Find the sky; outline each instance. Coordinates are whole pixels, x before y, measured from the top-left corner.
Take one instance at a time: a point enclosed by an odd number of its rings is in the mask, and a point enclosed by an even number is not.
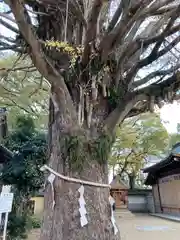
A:
[[[164,105],[164,107],[160,110],[160,114],[161,118],[164,123],[164,125],[169,133],[172,133],[177,132],[177,124],[180,123],[180,103],[176,102],[172,103],[174,104],[168,104]]]

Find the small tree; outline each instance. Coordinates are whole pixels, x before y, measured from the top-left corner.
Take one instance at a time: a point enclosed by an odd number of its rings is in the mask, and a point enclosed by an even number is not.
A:
[[[40,133],[36,131],[33,120],[28,116],[20,116],[17,120],[16,127],[6,140],[5,145],[12,151],[14,151],[14,155],[11,161],[4,164],[1,174],[0,180],[3,184],[12,185],[15,196],[13,207],[13,209],[9,216],[8,231],[8,239],[19,239],[26,238],[26,234],[29,229],[30,225],[30,215],[28,207],[28,202],[32,196],[37,193],[43,186],[44,180],[44,176],[40,170],[41,166],[46,163],[46,153],[47,143],[45,135]]]
[[[138,176],[140,171],[146,163],[149,155],[159,156],[166,151],[168,144],[169,136],[165,128],[161,122],[160,116],[157,114],[148,113],[150,114],[143,114],[139,116],[128,119],[119,127],[117,133],[117,137],[112,149],[112,152],[109,163],[110,166],[116,167],[116,171],[119,176],[124,177],[128,180],[133,183]]]
[[[7,12],[1,13],[0,23],[15,33],[17,38],[12,39],[5,36],[1,41],[1,50],[10,49],[17,52],[26,53],[31,57],[34,65],[51,86],[49,136],[49,164],[53,169],[61,174],[104,183],[108,181],[107,170],[107,161],[113,141],[116,128],[126,118],[149,110],[153,111],[154,104],[161,105],[162,100],[171,101],[177,97],[177,91],[180,87],[176,47],[180,40],[178,32],[180,28],[178,18],[180,14],[180,5],[174,0],[123,0],[119,1],[93,0],[58,1],[54,0],[5,0],[14,17],[9,16]],[[56,205],[53,212],[49,207],[52,203],[50,186],[46,188],[44,221],[41,236],[41,240],[84,239],[102,240],[106,239],[113,240],[119,239],[119,235],[114,236],[110,216],[110,208],[108,200],[110,191],[93,187],[87,187],[85,192],[89,221],[87,227],[81,228],[79,219],[77,194],[78,184],[73,184],[57,179],[55,186]],[[17,27],[13,25],[17,22]],[[9,21],[13,22],[12,26]]]

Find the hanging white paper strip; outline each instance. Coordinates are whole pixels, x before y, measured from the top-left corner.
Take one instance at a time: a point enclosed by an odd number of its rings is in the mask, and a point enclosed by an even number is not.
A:
[[[113,209],[113,205],[115,202],[115,201],[112,196],[109,196],[109,200],[111,207],[111,221],[113,225],[114,231],[115,236],[118,232],[118,229],[116,225],[116,221],[115,221]]]
[[[53,202],[52,205],[52,209],[54,209],[55,203],[54,189],[54,185],[53,184],[55,179],[55,175],[52,173],[48,176],[48,180],[51,185],[52,195]]]
[[[11,185],[3,185],[2,187],[2,191],[0,192],[5,193],[10,193],[11,189]]]
[[[80,194],[79,203],[80,209],[79,207],[80,217],[80,222],[82,227],[88,224],[88,221],[86,216],[87,212],[85,206],[86,205],[84,197],[84,186],[82,185],[78,190]]]

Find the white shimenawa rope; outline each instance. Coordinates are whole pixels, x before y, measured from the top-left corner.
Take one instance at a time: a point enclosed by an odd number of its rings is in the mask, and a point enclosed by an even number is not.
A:
[[[53,210],[55,205],[54,192],[53,183],[55,179],[55,175],[56,176],[66,181],[82,184],[82,185],[78,190],[80,194],[79,203],[80,221],[80,223],[82,227],[88,224],[87,216],[86,218],[87,212],[85,206],[86,204],[84,198],[84,187],[83,185],[106,188],[111,188],[111,185],[107,184],[103,184],[94,182],[87,181],[79,179],[73,178],[66,176],[63,175],[55,171],[51,168],[46,165],[45,165],[40,168],[41,171],[45,171],[46,170],[50,172],[51,173],[48,180],[51,184],[52,190],[52,195],[53,203],[52,208]],[[114,199],[110,196],[109,198],[109,202],[111,206],[111,220],[113,227],[115,236],[117,234],[118,230],[117,225],[116,227],[116,222],[114,217],[113,210]],[[54,174],[54,178],[53,176]]]
[[[87,185],[97,187],[107,188],[111,188],[111,186],[112,185],[99,183],[87,181],[79,179],[73,178],[66,176],[63,175],[55,171],[51,168],[46,165],[45,165],[43,166],[42,166],[40,170],[43,171],[47,170],[51,173],[66,181],[77,183],[84,184],[82,185]]]

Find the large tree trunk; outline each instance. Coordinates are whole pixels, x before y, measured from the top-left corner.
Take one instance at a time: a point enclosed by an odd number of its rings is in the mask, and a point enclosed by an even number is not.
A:
[[[111,210],[109,202],[109,196],[110,192],[108,188],[84,186],[85,190],[84,195],[86,203],[88,225],[81,227],[80,222],[79,205],[78,201],[79,197],[79,193],[78,191],[80,184],[73,183],[62,180],[57,177],[54,184],[55,192],[55,206],[53,211],[52,206],[53,202],[52,195],[52,190],[49,184],[46,185],[45,198],[45,209],[41,236],[40,240],[114,240],[119,239],[119,233],[114,236],[114,230],[111,221]],[[53,112],[51,103],[49,134],[50,138],[49,145],[49,151],[50,155],[49,160],[49,166],[53,168],[54,170],[67,176],[71,176],[86,180],[102,183],[108,183],[108,177],[107,162],[101,162],[101,159],[95,159],[96,154],[91,148],[93,140],[92,137],[84,143],[82,138],[82,148],[79,146],[74,146],[81,148],[80,151],[79,159],[73,158],[74,162],[71,162],[71,150],[68,148],[73,148],[73,144],[67,141],[67,139],[78,139],[73,137],[73,133],[77,137],[81,137],[81,134],[75,130],[69,129],[66,121],[66,127],[60,112]]]

